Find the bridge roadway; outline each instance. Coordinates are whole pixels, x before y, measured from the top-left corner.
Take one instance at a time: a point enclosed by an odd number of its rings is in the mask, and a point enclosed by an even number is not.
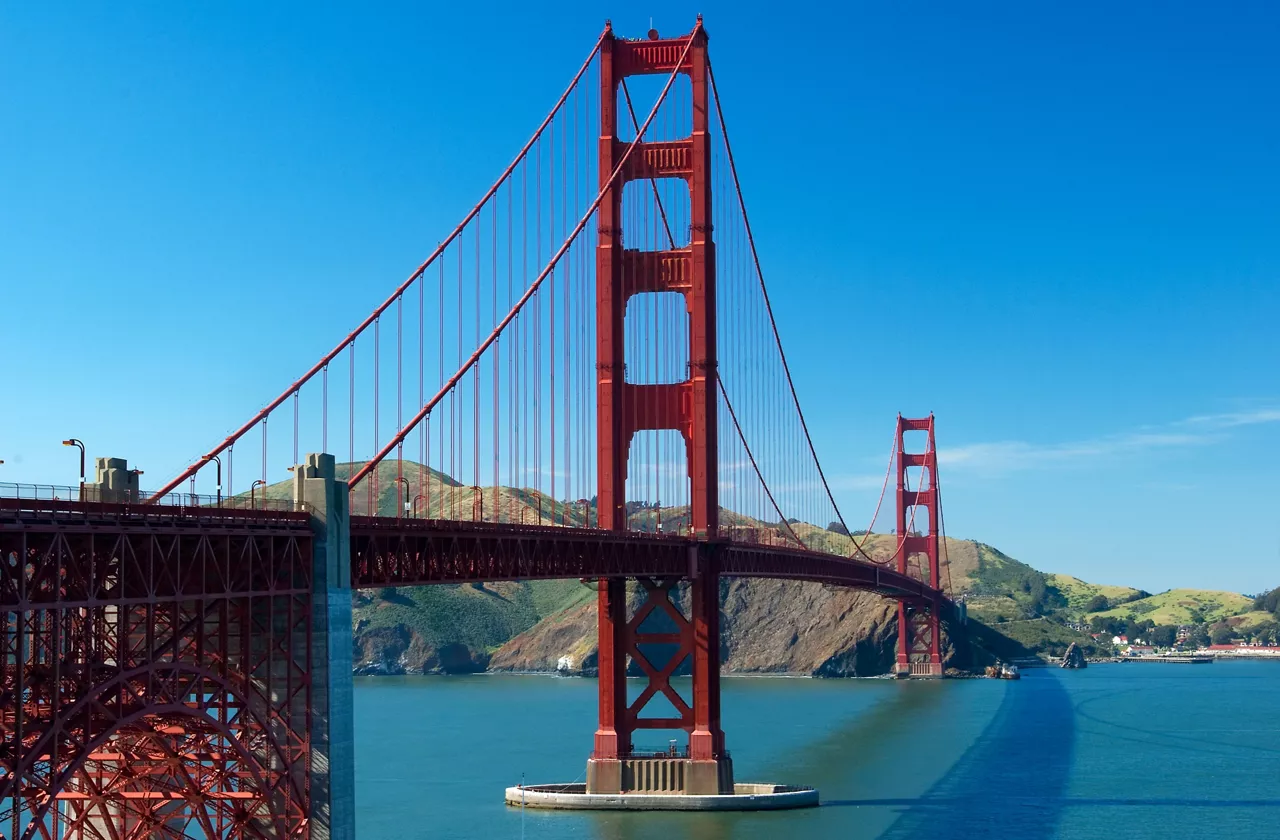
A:
[[[618,532],[557,526],[351,516],[352,587],[361,588],[481,581],[629,577],[692,577],[699,551],[715,550],[719,575],[726,576],[803,580],[874,591],[887,597],[934,603],[941,595],[923,582],[876,563],[817,552],[773,545],[725,540],[701,541],[687,536],[632,532]]]
[[[714,548],[720,575],[809,581],[874,591],[886,597],[944,606],[946,598],[923,582],[876,563],[783,546],[730,540],[701,541],[684,535],[609,531],[558,526],[359,516],[351,516],[351,586],[357,588],[517,580],[634,577],[691,577],[699,552]],[[84,551],[111,550],[113,535],[244,536],[274,532],[303,540],[310,538],[306,511],[257,510],[223,507],[96,503],[61,500],[0,498],[0,533],[62,534]],[[96,537],[92,542],[74,539]]]

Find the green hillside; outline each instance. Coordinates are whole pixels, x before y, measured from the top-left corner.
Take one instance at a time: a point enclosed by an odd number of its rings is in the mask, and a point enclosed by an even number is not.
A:
[[[408,628],[430,647],[438,648],[452,644],[461,644],[473,651],[489,653],[517,634],[526,630],[543,618],[573,607],[592,597],[594,593],[577,580],[457,584],[365,590],[357,594],[353,609],[353,623],[363,634],[382,628]]]
[[[1230,617],[1249,612],[1253,606],[1253,600],[1237,593],[1189,589],[1175,589],[1119,605],[1106,610],[1090,613],[1087,618],[1099,617],[1132,620],[1149,620],[1158,625],[1204,624],[1220,621]]]
[[[1133,600],[1141,596],[1141,591],[1130,587],[1094,584],[1083,581],[1073,576],[1062,574],[1048,574],[1049,585],[1054,587],[1065,597],[1069,608],[1083,613],[1091,600],[1099,597],[1106,598],[1110,604],[1118,604]]]
[[[993,547],[976,542],[978,564],[972,575],[972,583],[967,592],[970,612],[987,623],[1029,619],[1047,615],[1067,607],[1067,598],[1051,583],[1050,576],[1006,555]]]

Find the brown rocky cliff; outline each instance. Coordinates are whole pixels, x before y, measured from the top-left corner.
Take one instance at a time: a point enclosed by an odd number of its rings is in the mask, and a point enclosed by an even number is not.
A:
[[[735,578],[722,585],[722,670],[732,673],[783,673],[831,676],[867,676],[888,673],[893,661],[896,621],[894,603],[872,593],[823,586],[815,583]],[[596,604],[592,601],[546,619],[502,645],[488,662],[490,670],[595,673],[597,647]]]
[[[454,643],[442,645],[438,648],[425,641],[418,633],[403,625],[368,629],[358,628],[353,639],[353,661],[358,664],[357,670],[364,674],[442,673],[471,673],[485,670],[489,659],[483,652],[473,652],[465,645]]]

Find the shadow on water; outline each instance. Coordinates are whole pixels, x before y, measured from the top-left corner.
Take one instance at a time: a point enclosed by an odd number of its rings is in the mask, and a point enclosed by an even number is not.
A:
[[[866,765],[893,760],[905,721],[946,713],[946,686],[939,681],[882,686],[892,691],[889,699],[878,702],[843,726],[822,733],[821,739],[790,750],[769,765],[762,778],[775,779],[799,779],[821,790],[846,784],[852,755]],[[742,836],[759,837],[808,836],[816,811],[762,811],[709,813],[679,812],[620,813],[592,812],[593,837],[603,840],[731,840]]]
[[[1047,670],[1010,685],[993,720],[950,770],[921,797],[907,800],[836,800],[825,803],[827,807],[897,805],[905,809],[881,838],[968,838],[986,835],[1019,840],[1037,840],[1054,837],[1063,808],[1071,770],[1075,731],[1073,704],[1057,673]]]
[[[1062,800],[1062,805],[1068,807],[1159,807],[1218,808],[1280,808],[1280,800],[1205,800],[1162,798],[1072,798]],[[864,800],[832,802],[825,805],[849,805],[891,807],[910,807],[919,804],[920,799],[870,799]],[[960,798],[938,798],[929,799],[930,805],[952,808],[970,807],[974,804],[972,800]],[[1025,836],[1004,834],[1004,836]]]

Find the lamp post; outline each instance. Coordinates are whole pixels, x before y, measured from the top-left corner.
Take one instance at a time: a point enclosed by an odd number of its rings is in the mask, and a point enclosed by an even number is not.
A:
[[[217,505],[221,506],[222,496],[221,461],[217,454],[204,457],[206,462],[210,460],[215,461],[217,466],[216,473],[216,493]]]
[[[590,507],[590,503],[588,499],[582,498],[576,501],[582,508],[583,528],[590,528],[590,521],[589,517]]]
[[[663,533],[663,526],[660,511],[660,502],[655,501],[653,508],[656,526],[656,532],[660,534]]]
[[[396,480],[398,484],[403,482],[404,488],[403,503],[398,505],[397,516],[399,519],[402,514],[409,514],[411,511],[411,503],[409,498],[410,490],[409,480],[403,476],[398,476]]]
[[[474,502],[473,507],[473,521],[477,521],[484,522],[484,517],[483,492],[479,486],[472,486]]]
[[[255,491],[258,486],[266,487],[266,482],[262,479],[257,479],[251,485],[251,509],[256,509],[256,502]]]
[[[417,507],[418,501],[424,499],[423,494],[418,494],[413,498],[412,505],[411,513],[412,517],[417,518]]]
[[[79,448],[80,452],[80,470],[79,475],[80,493],[82,497],[85,481],[85,447],[82,441],[74,438],[62,441],[62,446],[75,446]]]

